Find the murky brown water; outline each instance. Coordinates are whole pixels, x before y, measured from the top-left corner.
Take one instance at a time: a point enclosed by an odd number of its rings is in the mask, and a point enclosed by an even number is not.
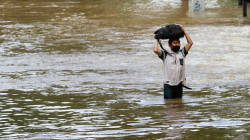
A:
[[[250,91],[250,60],[250,18],[242,18],[242,9],[237,4],[237,0],[206,0],[206,12],[188,13],[187,1],[173,0],[51,0],[0,0],[0,7],[0,93],[0,139],[112,139],[182,139],[200,139],[204,140],[221,139],[231,139],[242,140],[250,139],[250,105],[249,101]],[[153,52],[154,39],[152,33],[158,28],[171,23],[182,23],[193,40],[194,44],[188,55],[186,62],[187,68],[186,74],[188,84],[194,89],[185,91],[183,99],[171,100],[164,100],[162,93],[162,62]],[[180,44],[186,43],[184,37]]]

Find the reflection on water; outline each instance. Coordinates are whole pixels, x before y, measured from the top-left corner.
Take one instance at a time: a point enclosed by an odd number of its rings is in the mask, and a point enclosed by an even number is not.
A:
[[[228,90],[219,93],[212,89],[203,89],[200,91],[187,91],[183,99],[167,100],[163,100],[161,94],[149,94],[153,89],[143,91],[115,89],[100,89],[95,93],[81,93],[65,91],[63,87],[57,87],[55,86],[50,89],[38,91],[32,91],[10,90],[1,92],[1,136],[7,138],[55,138],[84,138],[91,137],[95,138],[102,137],[120,137],[124,136],[128,138],[136,137],[147,138],[161,138],[163,137],[179,139],[186,138],[191,138],[196,135],[200,137],[206,136],[210,137],[214,137],[214,132],[224,134],[219,137],[226,138],[229,133],[233,136],[241,135],[245,139],[249,126],[249,104],[248,89],[243,87],[237,89],[233,89],[229,87],[222,87]],[[61,90],[55,92],[56,88],[61,88]],[[204,134],[199,132],[207,131],[210,130]],[[102,94],[99,90],[106,92]]]
[[[186,112],[185,105],[182,99],[177,99],[173,100],[165,100],[165,106],[166,104],[164,111],[163,126],[165,126],[165,129],[164,127],[163,131],[169,139],[179,139],[183,138],[183,135],[181,134],[184,134],[186,130],[182,128],[175,126],[181,125],[185,122],[188,121],[185,117]]]
[[[250,62],[249,41],[250,33],[249,18],[242,18],[242,9],[233,1],[207,0],[205,12],[188,13],[187,0],[145,0],[123,0],[119,1],[111,0],[94,1],[86,0],[58,1],[28,0],[22,1],[0,0],[0,12],[0,82],[0,138],[5,139],[73,139],[96,138],[155,139],[249,139],[249,85],[250,77],[249,72]],[[154,42],[151,35],[156,29],[170,23],[182,23],[194,41],[194,45],[188,55],[186,72],[188,84],[193,87],[193,91],[185,91],[183,99],[169,100],[164,100],[162,93],[162,63],[155,55],[152,50]],[[184,37],[180,44],[185,45]],[[163,41],[165,47],[167,42]]]

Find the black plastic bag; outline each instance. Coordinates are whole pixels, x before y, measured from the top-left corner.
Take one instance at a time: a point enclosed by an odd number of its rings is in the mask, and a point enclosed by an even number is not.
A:
[[[159,29],[154,32],[156,40],[157,39],[167,39],[171,38],[178,39],[184,37],[184,33],[180,26],[175,24],[171,24],[169,25],[168,25]]]

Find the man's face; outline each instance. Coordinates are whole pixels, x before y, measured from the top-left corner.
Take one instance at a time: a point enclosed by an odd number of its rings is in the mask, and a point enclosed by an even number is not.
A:
[[[180,46],[180,41],[178,40],[173,40],[171,43],[170,47],[171,49],[175,46]]]

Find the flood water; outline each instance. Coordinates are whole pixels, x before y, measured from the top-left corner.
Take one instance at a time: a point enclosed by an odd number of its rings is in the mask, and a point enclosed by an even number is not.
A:
[[[243,140],[250,139],[250,87],[250,17],[242,18],[242,7],[237,5],[237,0],[206,0],[205,12],[188,12],[188,0],[48,0],[0,0],[0,6],[0,135],[0,139],[138,139],[185,139],[189,140],[196,139],[208,140],[217,139],[232,139]],[[172,23],[182,24],[191,37],[194,43],[186,59],[186,68],[187,84],[194,89],[184,91],[183,99],[163,100],[163,69],[162,62],[153,51],[154,40],[153,33],[156,29]],[[186,41],[183,37],[180,45],[185,46]],[[163,45],[168,49],[166,40]]]

